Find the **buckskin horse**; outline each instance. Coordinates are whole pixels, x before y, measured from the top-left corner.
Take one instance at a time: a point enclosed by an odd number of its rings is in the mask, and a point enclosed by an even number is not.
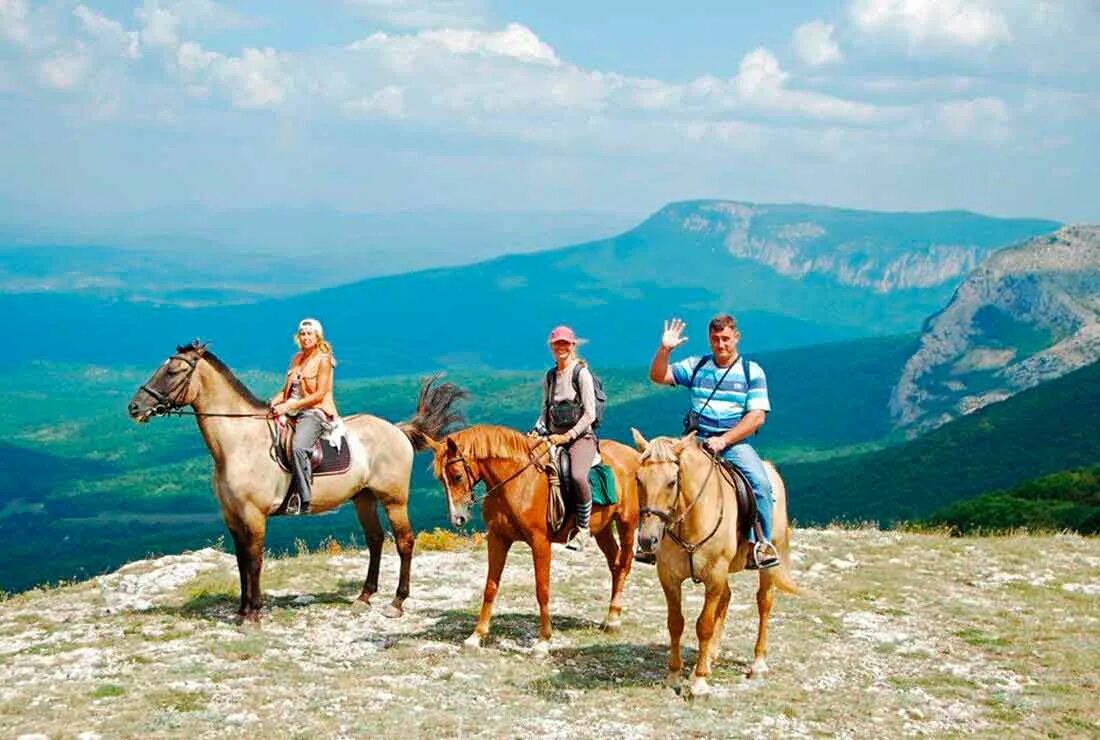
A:
[[[135,394],[127,409],[134,421],[146,422],[155,415],[193,414],[214,462],[213,489],[234,542],[241,586],[239,622],[259,623],[262,604],[261,575],[267,518],[280,510],[292,476],[276,462],[274,451],[274,421],[266,404],[251,393],[224,363],[197,341],[173,353]],[[451,404],[465,394],[456,386],[429,378],[423,382],[414,419],[399,425],[368,414],[343,416],[351,461],[346,472],[314,479],[313,512],[329,511],[352,499],[369,548],[368,573],[356,604],[368,606],[377,588],[384,533],[379,519],[378,504],[386,510],[400,558],[400,575],[395,597],[383,612],[388,617],[400,617],[408,594],[414,541],[407,510],[415,441],[442,432],[461,417],[451,411]]]
[[[482,605],[476,627],[464,644],[472,648],[480,647],[489,630],[492,609],[509,549],[517,540],[528,544],[532,551],[540,619],[539,636],[532,653],[541,658],[549,653],[551,630],[549,606],[550,592],[551,542],[564,542],[572,528],[574,517],[570,512],[555,531],[548,524],[550,489],[545,466],[547,448],[545,440],[532,440],[509,428],[491,425],[476,425],[453,433],[440,440],[424,440],[435,452],[434,471],[444,488],[452,525],[461,527],[469,521],[476,483],[484,482],[486,489],[481,508],[487,528],[488,566]],[[640,457],[631,447],[609,440],[600,440],[600,457],[614,472],[618,503],[593,507],[590,527],[611,571],[611,598],[602,628],[611,632],[621,627],[622,591],[633,560],[633,544],[638,518],[637,490],[634,475]]]
[[[658,437],[648,442],[636,429],[631,429],[636,446],[642,452],[637,475],[641,512],[638,538],[641,551],[656,554],[657,571],[666,601],[670,649],[667,684],[678,687],[682,670],[681,640],[684,624],[682,609],[682,584],[688,577],[705,585],[705,601],[697,620],[698,654],[690,690],[693,696],[709,692],[707,681],[713,661],[717,658],[731,594],[728,578],[731,573],[744,569],[752,546],[746,536],[752,523],[739,518],[737,495],[732,478],[717,459],[697,443],[694,432],[683,438]],[[773,464],[765,461],[765,468],[772,484],[774,500],[773,539],[782,563],[773,569],[760,570],[757,594],[758,630],[749,678],[763,678],[768,670],[766,659],[768,622],[776,587],[791,593],[799,593],[790,576],[790,528],[788,524],[785,486]]]

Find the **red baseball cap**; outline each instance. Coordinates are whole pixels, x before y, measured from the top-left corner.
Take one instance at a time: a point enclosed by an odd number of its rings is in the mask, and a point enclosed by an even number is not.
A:
[[[550,333],[548,342],[553,343],[559,341],[567,341],[575,344],[577,341],[575,333],[570,327],[563,325],[554,328]]]

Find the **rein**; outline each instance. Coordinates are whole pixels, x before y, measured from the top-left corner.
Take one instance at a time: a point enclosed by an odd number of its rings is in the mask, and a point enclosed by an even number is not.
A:
[[[694,553],[714,537],[718,531],[724,519],[725,497],[722,493],[722,486],[718,486],[720,510],[714,526],[706,536],[694,543],[688,541],[674,530],[681,529],[687,516],[703,497],[712,475],[721,465],[716,455],[707,451],[711,466],[696,495],[678,516],[674,517],[667,511],[650,507],[643,507],[639,509],[640,516],[652,515],[661,520],[664,526],[664,533],[679,547],[687,553],[692,580],[697,583],[701,581],[696,575],[694,565]],[[682,491],[682,468],[677,461],[676,496],[673,505],[680,500]]]

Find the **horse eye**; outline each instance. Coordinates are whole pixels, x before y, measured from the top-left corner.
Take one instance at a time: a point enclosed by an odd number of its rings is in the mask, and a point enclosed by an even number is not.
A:
[[[670,489],[674,488],[677,481],[671,480],[667,482],[666,487]]]

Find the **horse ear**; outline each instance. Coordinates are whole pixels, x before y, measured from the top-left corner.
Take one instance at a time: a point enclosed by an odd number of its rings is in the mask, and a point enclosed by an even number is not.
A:
[[[447,453],[450,455],[458,455],[458,449],[457,444],[453,438],[448,436],[445,441]]]
[[[439,442],[427,435],[423,435],[424,442],[435,454],[439,454],[444,447],[443,443]]]
[[[696,439],[696,431],[692,431],[687,435],[683,437],[674,444],[673,447],[674,452],[678,455],[690,444]]]
[[[650,443],[644,438],[644,436],[635,428],[631,426],[631,431],[634,443],[638,450],[644,452]]]

